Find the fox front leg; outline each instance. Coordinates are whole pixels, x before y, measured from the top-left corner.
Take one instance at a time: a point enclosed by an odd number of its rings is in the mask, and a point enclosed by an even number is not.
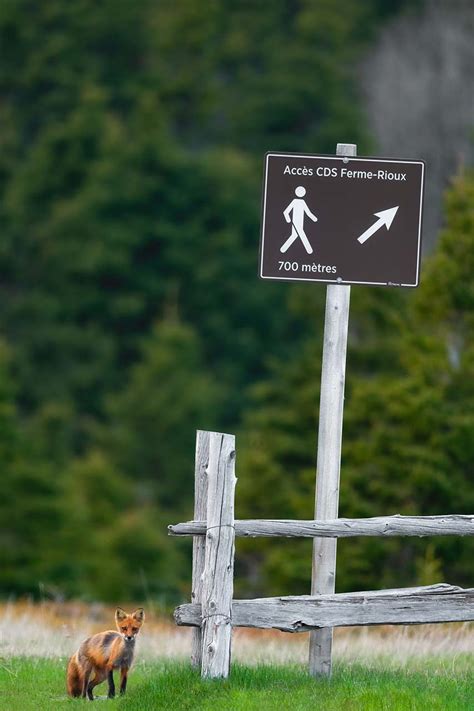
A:
[[[89,682],[92,670],[92,666],[86,666],[84,673],[82,689],[82,697],[84,698],[88,697],[91,700],[93,700],[93,695],[91,699],[91,693],[89,689]]]
[[[108,698],[111,699],[115,697],[115,686],[113,674],[113,669],[109,670],[107,678],[108,678]]]
[[[90,682],[87,689],[87,698],[91,701],[95,700],[94,699],[93,691],[94,687],[94,683]]]
[[[121,676],[120,693],[121,695],[125,694],[127,685],[128,669],[128,667],[122,667],[121,670]]]

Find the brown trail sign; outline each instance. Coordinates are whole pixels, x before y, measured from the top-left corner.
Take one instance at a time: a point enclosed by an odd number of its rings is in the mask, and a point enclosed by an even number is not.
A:
[[[421,161],[355,157],[355,150],[352,155],[329,156],[279,153],[267,153],[265,161],[260,262],[260,276],[265,279],[316,281],[349,284],[404,286],[418,286],[421,249],[421,222],[425,164]]]

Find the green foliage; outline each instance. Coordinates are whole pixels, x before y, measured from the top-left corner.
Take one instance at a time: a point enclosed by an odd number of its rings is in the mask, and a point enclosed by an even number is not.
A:
[[[208,3],[204,13],[196,2],[185,2],[178,13],[174,3],[167,0],[160,4],[154,17],[156,24],[156,68],[164,98],[171,111],[173,126],[180,139],[193,146],[228,143],[261,153],[270,147],[274,150],[307,150],[308,145],[333,152],[336,138],[347,132],[356,139],[362,135],[351,64],[365,34],[360,29],[369,16],[372,3],[346,2],[343,14],[328,0],[321,2],[306,1],[298,5],[283,1],[259,4],[237,3],[225,5],[217,2]]]
[[[170,510],[181,508],[180,494],[191,483],[194,466],[194,445],[196,428],[216,429],[218,419],[220,390],[211,373],[206,371],[196,333],[189,326],[166,320],[156,326],[144,343],[142,359],[131,369],[129,382],[122,391],[110,399],[109,422],[103,433],[104,445],[113,461],[125,474],[138,500],[159,502]]]
[[[0,352],[0,462],[7,492],[0,503],[1,541],[7,557],[0,573],[0,590],[5,594],[49,590],[53,593],[104,597],[181,594],[188,583],[187,552],[166,538],[166,524],[178,516],[191,516],[194,429],[236,430],[251,407],[249,386],[257,385],[266,408],[247,416],[245,430],[251,431],[255,490],[243,482],[243,506],[258,497],[258,514],[297,510],[311,516],[314,460],[314,404],[318,398],[319,349],[306,334],[322,330],[323,289],[309,299],[307,288],[261,282],[256,277],[261,161],[265,149],[333,152],[337,140],[358,141],[361,153],[368,144],[354,78],[358,59],[383,18],[399,10],[403,2],[346,2],[342,13],[334,2],[216,3],[95,0],[5,0],[0,5],[0,157],[2,238],[0,242],[0,333],[11,354],[10,361]],[[361,289],[354,296],[353,360],[357,374],[402,372],[406,367],[397,346],[406,300],[393,292],[374,298]],[[453,428],[437,449],[416,448],[418,478],[434,500],[447,487],[445,467],[469,446],[470,417],[460,412],[453,369],[450,392]],[[454,354],[462,342],[463,365],[458,375],[464,390],[469,358],[467,307],[454,330],[446,330]],[[395,384],[413,420],[424,387],[413,370],[419,346],[412,344],[413,392]],[[450,304],[439,301],[443,324],[470,298],[467,284]],[[423,404],[433,427],[439,423],[438,407],[448,391]],[[431,354],[438,340],[427,330],[422,343]],[[444,353],[439,349],[437,366],[444,373]],[[347,426],[359,431],[363,424],[356,418]],[[467,268],[471,256],[455,252]],[[405,502],[411,490],[408,482],[400,498]],[[278,554],[270,565],[277,577]],[[443,460],[440,446],[450,448]]]
[[[59,548],[53,558],[50,577],[58,582],[69,595],[86,595],[90,598],[115,599],[146,599],[151,595],[166,596],[177,588],[185,569],[178,553],[172,549],[171,541],[166,536],[163,514],[152,503],[140,500],[127,478],[99,453],[92,451],[86,458],[72,463],[67,471],[62,492],[63,500],[64,526]]]
[[[12,590],[23,592],[31,590],[32,580],[41,581],[44,571],[41,547],[57,528],[60,515],[54,492],[54,480],[51,476],[51,471],[36,450],[36,443],[30,440],[22,428],[15,404],[11,373],[11,356],[4,345],[0,343],[0,456],[2,464],[2,481],[3,487],[0,530],[0,545],[2,552],[2,587],[5,592]]]

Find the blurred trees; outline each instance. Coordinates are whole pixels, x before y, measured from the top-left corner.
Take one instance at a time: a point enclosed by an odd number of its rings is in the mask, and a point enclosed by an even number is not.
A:
[[[186,509],[189,498],[181,495],[192,483],[192,466],[188,465],[195,447],[195,425],[202,421],[204,429],[217,429],[222,389],[205,369],[197,335],[189,326],[171,322],[163,322],[153,329],[144,346],[144,357],[132,368],[129,382],[120,393],[111,398],[108,409],[109,417],[107,425],[103,427],[103,444],[113,460],[130,481],[136,483],[140,490],[139,499],[145,501],[156,498],[166,509]]]
[[[1,547],[7,557],[0,573],[1,593],[37,592],[39,584],[60,594],[110,598],[152,595],[177,596],[189,585],[188,548],[166,538],[166,523],[192,513],[194,429],[211,428],[255,430],[259,447],[253,450],[254,491],[246,482],[243,464],[239,497],[275,514],[288,503],[311,516],[312,504],[314,436],[320,356],[311,334],[321,335],[324,289],[263,283],[256,276],[262,154],[268,149],[333,152],[337,141],[358,141],[360,153],[370,144],[356,83],[357,61],[381,24],[405,4],[400,0],[347,1],[342,13],[334,2],[206,3],[106,1],[6,0],[0,4],[0,40],[3,52],[0,70],[0,157],[2,238],[0,242],[0,335],[5,345],[0,361],[0,463],[8,491],[1,503]],[[354,380],[404,372],[397,344],[407,297],[399,293],[359,289],[353,294],[352,357]],[[260,393],[255,413],[248,389],[257,382]]]
[[[15,404],[15,393],[12,384],[12,354],[4,344],[0,342],[0,455],[3,488],[0,523],[0,541],[2,552],[2,583],[4,590],[24,593],[31,590],[32,581],[41,582],[44,571],[42,551],[58,529],[61,516],[51,469],[41,455],[37,444],[22,427],[18,411]]]

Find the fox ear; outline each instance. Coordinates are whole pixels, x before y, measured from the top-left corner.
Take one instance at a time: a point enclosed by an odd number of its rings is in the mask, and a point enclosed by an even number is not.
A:
[[[139,608],[133,612],[132,617],[137,621],[141,623],[144,621],[145,617],[144,609],[143,608]]]
[[[115,614],[115,618],[118,622],[122,621],[127,617],[127,613],[121,608],[117,608]]]

